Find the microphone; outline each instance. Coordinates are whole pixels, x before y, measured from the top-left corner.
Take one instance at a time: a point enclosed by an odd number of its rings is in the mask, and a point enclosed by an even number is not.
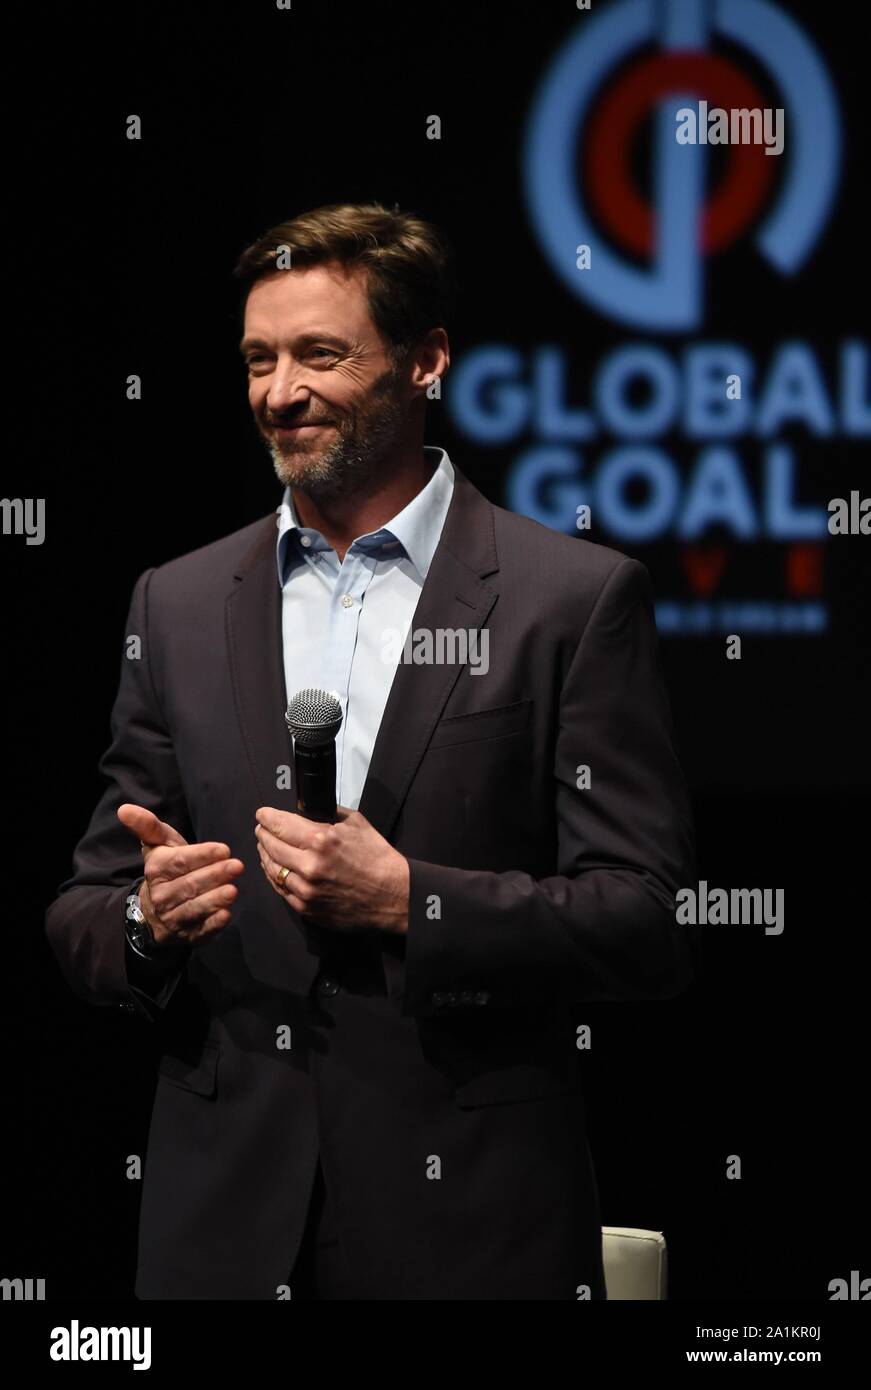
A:
[[[343,719],[340,703],[335,695],[321,689],[305,688],[294,696],[287,708],[285,720],[293,741],[297,803],[297,813],[315,821],[334,823],[336,819],[336,760],[335,739]]]

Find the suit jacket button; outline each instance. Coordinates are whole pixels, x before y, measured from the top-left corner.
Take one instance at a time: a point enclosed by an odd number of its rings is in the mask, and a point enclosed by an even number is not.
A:
[[[432,993],[431,999],[432,1005],[437,1008],[445,1007],[447,997],[445,993],[440,991]]]
[[[474,992],[469,990],[463,990],[460,996],[460,1003],[464,1006],[474,1006],[476,1000],[476,996]]]
[[[446,998],[446,1002],[449,1007],[456,1007],[459,1002],[458,995],[452,991],[447,993]]]
[[[480,991],[475,994],[474,998],[476,1006],[484,1006],[490,1001],[490,993],[485,991]]]
[[[315,989],[317,994],[325,997],[331,997],[337,994],[340,988],[338,981],[332,976],[328,974],[320,974],[316,977],[315,984]]]

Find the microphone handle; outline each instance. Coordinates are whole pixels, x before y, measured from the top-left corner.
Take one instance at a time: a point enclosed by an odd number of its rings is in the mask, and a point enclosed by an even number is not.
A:
[[[294,749],[297,796],[297,813],[317,822],[336,823],[336,756],[335,739],[326,744],[313,748],[303,746],[294,740]]]

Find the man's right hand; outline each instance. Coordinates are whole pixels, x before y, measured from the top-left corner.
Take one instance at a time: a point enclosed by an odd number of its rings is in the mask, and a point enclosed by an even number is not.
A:
[[[117,811],[118,818],[137,838],[142,846],[145,879],[139,890],[141,908],[158,947],[182,943],[195,947],[210,939],[227,925],[231,917],[230,907],[239,893],[233,881],[245,869],[242,861],[231,857],[227,844],[208,842],[190,845],[174,828],[158,819],[153,812],[135,804],[125,803]]]

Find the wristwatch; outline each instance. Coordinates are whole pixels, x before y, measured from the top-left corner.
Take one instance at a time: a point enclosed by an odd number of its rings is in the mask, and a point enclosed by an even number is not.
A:
[[[126,897],[125,930],[126,938],[133,951],[142,958],[150,962],[158,961],[167,963],[186,954],[188,949],[185,943],[175,943],[165,946],[157,946],[149,925],[142,910],[141,901],[138,893],[134,892]]]

